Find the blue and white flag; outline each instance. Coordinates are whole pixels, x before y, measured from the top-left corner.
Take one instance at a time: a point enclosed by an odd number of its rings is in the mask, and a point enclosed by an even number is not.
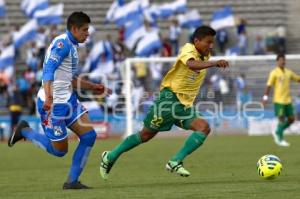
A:
[[[64,4],[61,3],[47,8],[47,9],[37,11],[36,13],[35,11],[34,17],[37,21],[39,25],[59,24],[62,23],[62,20]]]
[[[6,13],[5,3],[4,0],[0,0],[0,17],[4,17]]]
[[[32,18],[34,14],[36,11],[46,9],[48,6],[48,0],[23,0],[21,3],[21,8],[22,10],[25,14],[27,16],[31,18]]]
[[[106,14],[105,23],[109,22],[113,22],[115,17],[115,12],[116,14],[117,9],[125,4],[125,0],[115,0],[111,5],[109,9]]]
[[[196,28],[202,25],[203,23],[203,22],[199,13],[198,10],[194,9],[194,10],[189,11],[185,14],[181,15],[178,15],[178,19],[177,17],[180,26],[183,28]]]
[[[185,13],[187,9],[187,4],[186,0],[177,0],[177,1],[170,3],[166,3],[158,6],[158,18],[167,18],[173,15],[181,13]]]
[[[0,70],[3,70],[11,66],[13,66],[14,62],[15,54],[15,49],[13,45],[11,45],[7,47],[2,50],[0,57]]]
[[[100,41],[95,44],[90,52],[88,57],[87,57],[85,65],[82,70],[82,72],[90,72],[96,69],[100,61],[101,63],[101,56],[104,55],[105,57],[105,61],[112,61],[113,59],[113,52],[111,44],[107,41]]]
[[[24,25],[22,26],[18,32],[13,35],[13,41],[15,48],[18,48],[28,41],[31,40],[35,39],[36,34],[38,29],[38,25],[36,20],[34,19],[33,19],[29,21]]]
[[[131,21],[125,28],[125,44],[128,48],[128,49],[132,50],[135,45],[139,39],[145,35],[146,34],[146,30],[145,28],[143,19],[138,17],[139,18],[135,18],[135,20]]]
[[[120,7],[118,7],[114,14],[114,21],[118,27],[122,26],[126,23],[130,21],[135,20],[135,17],[139,15],[142,15],[143,11],[143,1],[135,0]]]
[[[145,7],[147,8],[143,9],[143,13],[145,20],[151,24],[156,24],[159,14],[160,13],[157,5],[154,4],[149,7]]]
[[[107,75],[113,72],[115,66],[113,60],[106,60],[104,61],[100,61],[97,65],[97,66],[93,71],[88,74],[89,78],[93,80],[98,81],[100,80],[105,81],[106,78],[107,80]]]
[[[146,57],[147,57],[155,53],[157,53],[162,46],[162,44],[157,31],[150,31],[152,32],[147,32],[138,43],[136,48],[135,52],[137,56]]]
[[[172,4],[174,12],[177,14],[180,13],[185,13],[187,10],[187,1],[185,0],[178,0],[176,1]]]
[[[216,30],[223,29],[221,28],[231,27],[235,26],[235,21],[232,9],[232,8],[228,6],[226,7],[219,9],[213,13],[211,24],[211,27],[215,29]]]

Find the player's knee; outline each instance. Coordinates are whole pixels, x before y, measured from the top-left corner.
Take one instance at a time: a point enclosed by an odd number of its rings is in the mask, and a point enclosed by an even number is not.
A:
[[[293,118],[289,118],[288,121],[289,125],[290,124],[294,123],[295,119]]]
[[[52,154],[58,157],[62,157],[66,155],[68,153],[68,149],[62,150],[58,150],[54,148],[53,147],[53,151]]]
[[[209,134],[211,130],[209,125],[206,121],[202,120],[198,122],[196,126],[196,130],[202,132],[207,135]]]
[[[84,134],[79,136],[80,140],[81,143],[85,143],[88,146],[93,146],[95,142],[97,136],[95,130],[90,130],[92,131],[87,132]]]
[[[141,131],[140,134],[141,139],[143,143],[147,142],[148,141],[154,137],[155,133],[154,133],[147,131]]]
[[[143,143],[148,141],[152,138],[150,134],[146,133],[142,133],[144,134],[141,134],[141,139]]]

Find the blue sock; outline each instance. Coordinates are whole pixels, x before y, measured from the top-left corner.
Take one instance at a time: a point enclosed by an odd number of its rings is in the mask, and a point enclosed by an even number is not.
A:
[[[68,181],[71,182],[78,181],[78,179],[86,163],[91,149],[96,139],[96,132],[93,130],[79,136],[80,140],[79,144],[76,149],[74,153],[73,158],[72,165],[69,173],[69,177]]]
[[[30,128],[27,128],[23,130],[22,129],[21,133],[25,138],[29,140],[37,146],[43,149],[49,153],[55,156],[61,157],[65,155],[68,152],[59,151],[55,149],[52,145],[50,140],[46,135],[35,132],[34,130]]]

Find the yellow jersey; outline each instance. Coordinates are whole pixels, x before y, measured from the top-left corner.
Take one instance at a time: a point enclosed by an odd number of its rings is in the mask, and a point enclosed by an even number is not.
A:
[[[191,107],[195,99],[199,92],[199,88],[200,88],[202,84],[206,74],[206,69],[200,70],[200,72],[196,72],[192,70],[186,65],[187,61],[191,59],[207,61],[209,58],[209,56],[201,58],[199,53],[193,44],[187,42],[181,49],[181,50],[174,65],[172,67],[168,72],[162,81],[160,89],[167,88],[171,89],[175,94],[176,92],[177,97],[182,104],[186,106]]]
[[[289,104],[293,101],[292,100],[290,93],[290,80],[296,81],[300,81],[300,76],[296,74],[292,71],[286,68],[283,70],[278,67],[277,67],[271,71],[269,75],[269,80],[268,78],[267,86],[274,86],[273,98],[273,102],[276,103],[285,104]]]

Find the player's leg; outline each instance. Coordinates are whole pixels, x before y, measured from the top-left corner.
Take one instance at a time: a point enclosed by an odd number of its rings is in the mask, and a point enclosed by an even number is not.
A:
[[[174,120],[171,112],[172,108],[173,98],[167,98],[173,95],[169,90],[163,90],[160,94],[159,98],[155,100],[154,104],[151,107],[149,112],[144,120],[144,127],[139,133],[133,134],[129,136],[120,144],[111,151],[106,151],[102,153],[102,158],[100,168],[100,173],[103,179],[108,179],[108,175],[113,165],[121,154],[134,148],[142,143],[146,142],[151,139],[160,131],[166,131],[170,129],[174,123]]]
[[[185,120],[186,121],[180,120],[182,121],[180,126],[185,129],[188,129],[193,131],[193,132],[186,140],[184,144],[180,150],[173,156],[167,164],[166,166],[167,170],[171,171],[171,172],[175,171],[178,174],[185,177],[189,176],[190,174],[183,166],[183,160],[190,154],[200,147],[204,142],[206,138],[209,134],[210,133],[210,129],[209,125],[204,119],[198,118],[193,118],[195,119]]]
[[[157,133],[157,132],[144,127],[139,133],[133,134],[124,139],[121,143],[112,150],[110,151],[104,151],[102,154],[102,158],[100,168],[100,174],[104,180],[108,179],[108,175],[114,163],[115,163],[122,153],[126,152],[134,148],[143,143],[148,141],[154,137]]]
[[[278,122],[276,130],[274,135],[274,142],[278,145],[280,145],[280,143],[283,138],[283,133],[284,129],[287,124],[286,118],[285,115],[285,106],[282,104],[274,103],[274,107],[275,115],[277,116],[278,120]]]
[[[68,149],[67,133],[66,129],[65,124],[60,121],[62,120],[57,120],[55,116],[61,117],[64,113],[65,107],[61,106],[62,105],[57,106],[55,105],[52,110],[53,112],[50,118],[49,114],[42,109],[43,103],[41,100],[38,100],[38,109],[41,116],[42,126],[45,133],[40,133],[31,128],[27,122],[23,120],[18,124],[14,132],[12,132],[8,141],[8,145],[11,147],[17,142],[25,138],[54,156],[62,157],[67,153]]]
[[[280,146],[289,146],[290,144],[283,139],[284,130],[290,126],[294,121],[295,120],[293,108],[292,104],[284,105],[275,103],[274,106],[275,110],[275,114],[278,118],[278,123],[275,134],[274,135],[273,134],[275,143]]]
[[[279,116],[281,117],[278,117],[278,122],[274,137],[274,142],[279,145],[280,145],[280,143],[283,139],[283,134],[284,130],[286,127],[288,123],[286,120],[287,119],[283,116]]]
[[[183,161],[185,157],[194,151],[201,146],[204,142],[206,138],[210,132],[210,128],[208,123],[203,119],[199,118],[197,118],[193,120],[190,125],[190,130],[194,131],[193,132],[187,139],[183,146],[171,159],[172,161],[176,161],[179,162]]]
[[[71,117],[66,122],[67,126],[79,137],[79,143],[73,155],[72,162],[67,181],[63,186],[63,189],[85,189],[90,187],[82,184],[78,180],[84,168],[89,156],[91,150],[95,142],[96,138],[96,133],[91,124],[90,120],[86,111],[79,103],[75,107]]]
[[[141,132],[131,135],[124,139],[125,140],[108,153],[107,157],[110,162],[115,162],[121,154],[128,151],[141,144],[142,143],[149,141],[151,139],[155,136],[157,132],[154,132],[149,129],[145,127],[140,131]]]
[[[281,146],[290,146],[290,142],[289,144],[285,139],[284,141],[284,130],[288,128],[295,120],[295,118],[292,104],[287,104],[289,105],[285,105],[285,117],[287,118],[284,122],[281,127],[282,131],[282,135]]]

